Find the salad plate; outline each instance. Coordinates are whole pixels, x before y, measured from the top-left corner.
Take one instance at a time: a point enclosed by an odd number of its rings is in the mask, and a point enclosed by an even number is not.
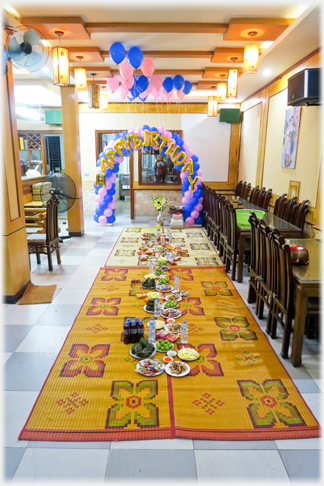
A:
[[[141,374],[145,376],[157,376],[164,372],[165,368],[165,365],[161,360],[157,359],[145,359],[138,362],[136,367],[136,371]]]

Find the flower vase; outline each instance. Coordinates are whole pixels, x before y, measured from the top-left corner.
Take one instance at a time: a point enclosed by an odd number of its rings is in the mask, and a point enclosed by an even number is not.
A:
[[[158,225],[159,223],[162,227],[164,222],[164,218],[162,212],[162,211],[158,211],[157,221]]]

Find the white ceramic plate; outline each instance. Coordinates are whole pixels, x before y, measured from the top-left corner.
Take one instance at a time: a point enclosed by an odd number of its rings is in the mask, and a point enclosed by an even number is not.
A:
[[[181,332],[181,328],[178,332],[174,332],[169,329],[169,325],[167,323],[165,326],[164,324],[164,329],[169,333],[175,334],[179,334]]]
[[[171,363],[170,363],[166,365],[165,369],[166,373],[173,377],[180,378],[185,376],[190,373],[190,366],[185,363],[183,363],[187,366],[187,370],[182,373],[178,375],[174,374],[170,371],[170,367]]]
[[[178,313],[177,314],[172,316],[173,319],[177,319],[177,318],[181,317],[182,314],[180,310],[176,309],[174,310]],[[163,309],[162,308],[161,316],[166,319],[170,318],[170,316],[168,315],[164,315]]]
[[[132,357],[137,358],[135,359],[143,360],[143,358],[142,357],[138,357],[138,356],[132,353],[131,349],[130,348],[130,353]],[[156,349],[154,349],[151,354],[151,355],[144,359],[149,359],[150,358],[156,354]]]
[[[149,292],[150,291],[154,291],[152,292],[156,291],[155,287],[151,288],[144,287],[141,285],[140,285],[142,289],[148,291]]]
[[[164,304],[162,305],[162,309],[168,309],[170,308],[165,306],[167,305]],[[179,307],[178,303],[175,308],[174,306],[173,309],[177,309]]]
[[[160,286],[156,284],[156,291],[160,292],[165,293],[171,292],[173,289],[173,287],[171,285],[167,284],[165,285],[166,289],[161,289],[161,287]]]
[[[164,328],[164,321],[158,319],[156,322],[156,330],[160,330]],[[147,326],[148,328],[149,324],[150,321],[147,322]],[[157,322],[161,323],[157,325]]]
[[[158,278],[156,275],[152,274],[148,274],[144,276],[145,279],[150,277],[151,278],[156,278],[154,279]]]
[[[143,363],[149,359],[149,357],[138,362],[136,367],[136,371],[140,374],[144,376],[154,377],[159,375],[163,373],[165,370],[165,364],[160,360],[156,360],[159,361],[163,366],[163,368],[159,371],[154,374],[145,373],[145,369],[139,370],[140,365],[145,364]]]
[[[164,300],[168,301],[169,300],[175,300],[176,302],[180,302],[182,299],[181,295],[178,299],[175,299],[172,297],[172,293],[176,291],[172,291],[172,292],[169,296],[165,296],[164,299]],[[171,298],[167,300],[167,297],[169,297]]]
[[[154,311],[150,311],[146,309],[146,305],[145,304],[144,309],[145,311],[149,313],[153,313],[154,315]]]
[[[196,360],[201,356],[199,355],[195,358],[190,359],[181,357],[181,355],[179,355],[179,353],[182,351],[180,350],[179,349],[178,354],[178,355],[181,360],[188,361],[194,361]]]
[[[157,352],[163,353],[167,353],[167,352],[172,350],[174,349],[174,345],[171,343],[172,344],[172,348],[171,348],[166,351],[158,350],[156,347],[157,342],[154,344]]]

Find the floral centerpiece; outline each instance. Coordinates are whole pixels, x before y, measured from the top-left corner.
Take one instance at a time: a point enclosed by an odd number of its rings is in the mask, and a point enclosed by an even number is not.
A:
[[[162,212],[166,207],[170,206],[170,203],[168,199],[164,196],[158,195],[160,196],[153,196],[152,198],[153,204],[155,208],[158,212],[159,213],[157,219],[158,223],[163,224],[163,219]]]

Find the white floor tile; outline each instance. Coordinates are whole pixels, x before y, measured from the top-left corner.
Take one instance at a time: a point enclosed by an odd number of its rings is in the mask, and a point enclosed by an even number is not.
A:
[[[13,353],[7,352],[3,352],[5,353],[1,353],[1,366],[3,366],[8,360],[12,354]]]
[[[33,406],[38,396],[38,392],[33,392],[7,391],[3,393],[4,415],[3,426],[2,443],[3,447],[27,447],[29,441],[18,441],[18,437],[27,420]]]
[[[116,234],[116,238],[115,236],[102,236],[98,241],[98,243],[115,243],[117,240],[118,236]]]
[[[321,422],[321,394],[317,393],[301,393],[302,396],[315,417],[318,421],[319,422]]]
[[[157,449],[180,449],[193,450],[193,444],[192,440],[182,439],[167,439],[165,440],[150,440],[128,441],[115,441],[111,442],[111,449],[143,449],[141,450],[150,449],[148,450]]]
[[[91,249],[96,243],[96,241],[86,241],[80,240],[82,241],[77,241],[73,242],[69,245],[69,249],[78,248]]]
[[[16,350],[16,352],[45,353],[59,353],[69,331],[69,326],[34,326],[23,341],[21,343]]]
[[[22,305],[16,304],[6,306],[3,312],[3,324],[8,325],[34,325],[39,318],[47,308],[50,304]]]
[[[87,288],[68,288],[64,287],[55,298],[54,298],[52,303],[55,305],[64,305],[74,304],[76,305],[83,304],[88,292]]]
[[[109,253],[107,250],[104,255],[97,255],[93,254],[93,256],[89,256],[89,254],[84,260],[84,265],[97,265],[97,267],[101,267],[104,266],[107,260]],[[95,250],[91,250],[92,253]]]
[[[88,253],[87,258],[96,257],[106,257],[107,260],[107,255],[110,253],[111,249],[112,248],[107,248],[105,249],[96,249],[90,250],[89,255]]]
[[[34,285],[40,285],[38,286],[47,285],[57,285],[58,288],[62,288],[70,278],[69,276],[52,275],[44,276],[36,275],[32,275],[31,280]]]
[[[31,448],[26,450],[13,479],[13,482],[30,480],[71,480],[86,481],[86,480],[103,482],[107,465],[109,450],[101,449],[40,449]]]
[[[94,277],[91,275],[83,275],[81,279],[79,275],[73,275],[66,283],[64,286],[64,290],[72,288],[77,289],[90,289],[94,281]]]
[[[322,448],[322,439],[320,438],[308,438],[310,439],[290,440],[276,440],[275,442],[279,450],[284,450],[284,449],[288,450],[299,449],[314,449],[318,450]]]
[[[90,275],[88,276],[92,275],[94,280],[100,270],[100,266],[92,264],[91,265],[83,264],[74,272],[74,276],[79,276]]]
[[[66,256],[65,257],[64,252],[61,257],[61,264],[62,266],[69,265],[80,265],[86,257],[84,256]]]
[[[289,478],[278,451],[268,450],[253,450],[253,452],[246,450],[228,450],[224,451],[218,450],[195,450],[196,466],[197,468],[198,482],[214,480],[214,485],[216,480],[224,480],[228,481],[232,480],[243,481],[259,480],[266,481],[280,480],[289,483]]]

